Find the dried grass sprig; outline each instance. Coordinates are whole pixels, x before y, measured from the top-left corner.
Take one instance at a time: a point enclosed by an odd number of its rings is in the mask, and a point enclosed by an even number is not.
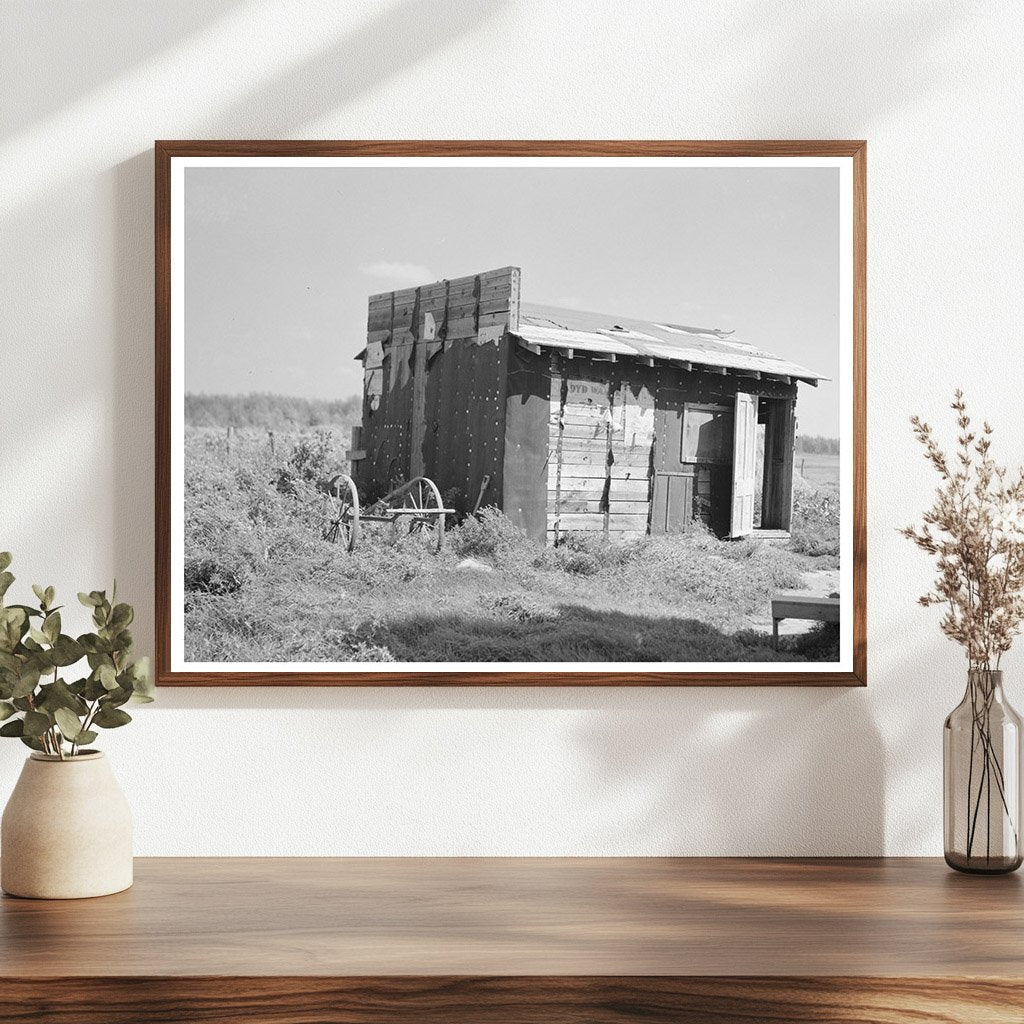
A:
[[[979,433],[972,425],[961,390],[957,389],[951,407],[956,414],[958,433],[956,450],[948,455],[935,440],[931,426],[915,415],[911,420],[914,433],[925,449],[925,454],[941,478],[932,507],[923,514],[920,526],[906,526],[901,533],[936,559],[938,574],[932,589],[918,599],[923,606],[941,605],[945,609],[940,625],[944,634],[964,646],[971,669],[996,670],[1002,655],[1009,650],[1024,621],[1024,468],[1010,479],[1006,467],[997,465],[990,455],[992,428],[986,421]]]

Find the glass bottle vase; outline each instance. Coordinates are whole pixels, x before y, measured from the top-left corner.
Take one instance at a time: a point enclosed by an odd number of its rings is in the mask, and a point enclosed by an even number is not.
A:
[[[944,722],[944,847],[946,863],[954,869],[974,873],[1004,873],[1016,870],[1022,863],[1021,834],[1021,719],[1004,697],[1001,670],[970,670],[964,698]]]

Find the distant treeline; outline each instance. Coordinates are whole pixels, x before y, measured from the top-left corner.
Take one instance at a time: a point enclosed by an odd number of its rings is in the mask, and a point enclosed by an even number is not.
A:
[[[245,395],[186,394],[185,399],[185,422],[189,427],[250,427],[280,430],[350,425],[358,420],[361,414],[361,398],[355,395],[335,400],[313,399],[265,393],[256,393]]]
[[[795,446],[796,453],[811,454],[821,454],[838,455],[840,451],[840,439],[814,435],[801,435],[796,437]]]

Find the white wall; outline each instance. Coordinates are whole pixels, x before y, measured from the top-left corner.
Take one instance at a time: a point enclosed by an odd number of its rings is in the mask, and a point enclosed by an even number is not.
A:
[[[137,3],[5,1],[0,9],[0,546],[15,551],[19,584],[52,581],[67,594],[116,578],[141,611],[137,632],[142,648],[152,646],[152,139],[167,138],[351,137],[860,138],[869,139],[869,687],[865,690],[796,689],[519,690],[169,689],[128,728],[104,738],[136,813],[139,854],[935,854],[941,852],[941,720],[960,695],[963,662],[912,598],[928,579],[928,564],[894,532],[927,502],[932,482],[907,430],[911,411],[938,421],[957,383],[996,426],[998,448],[1014,464],[1024,456],[1020,358],[1024,268],[1022,13],[1013,2],[647,3],[496,0],[295,3],[291,0]],[[24,751],[13,741],[0,747],[0,800],[6,800]],[[1011,697],[1024,709],[1024,663],[1019,652],[1008,660]]]

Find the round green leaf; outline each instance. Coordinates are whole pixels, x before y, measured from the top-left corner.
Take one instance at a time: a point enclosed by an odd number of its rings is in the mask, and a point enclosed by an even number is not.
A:
[[[128,670],[136,696],[151,696],[156,692],[152,677],[149,657],[142,657],[133,663]]]
[[[93,719],[93,723],[100,728],[109,729],[116,728],[127,724],[132,721],[131,716],[120,708],[106,705],[102,706]]]
[[[61,632],[61,617],[59,612],[53,611],[44,619],[41,630],[50,644],[55,643]]]
[[[0,649],[11,653],[20,641],[26,630],[28,618],[23,609],[16,607],[0,609]]]
[[[85,686],[82,695],[86,701],[94,701],[106,695],[108,691],[104,688],[102,684],[94,675],[91,675],[85,682]]]
[[[61,634],[54,644],[51,652],[53,664],[60,667],[66,667],[74,664],[83,658],[86,652],[78,642],[68,635]]]
[[[130,625],[134,617],[134,612],[132,606],[126,603],[119,603],[113,609],[110,621],[110,625],[116,628],[122,628]]]
[[[24,735],[31,737],[41,737],[51,726],[51,722],[50,718],[47,714],[36,711],[30,711],[25,714],[24,723]]]
[[[11,696],[21,698],[27,697],[33,693],[39,683],[40,675],[40,669],[35,666],[25,665],[22,669],[19,679],[13,688]]]
[[[79,735],[82,731],[82,722],[76,714],[67,708],[61,707],[54,710],[54,716],[56,723],[64,737],[73,742],[78,742]]]
[[[79,645],[90,654],[100,655],[105,654],[109,654],[112,649],[109,640],[92,633],[81,635],[78,639]],[[91,668],[97,667],[90,661]]]

